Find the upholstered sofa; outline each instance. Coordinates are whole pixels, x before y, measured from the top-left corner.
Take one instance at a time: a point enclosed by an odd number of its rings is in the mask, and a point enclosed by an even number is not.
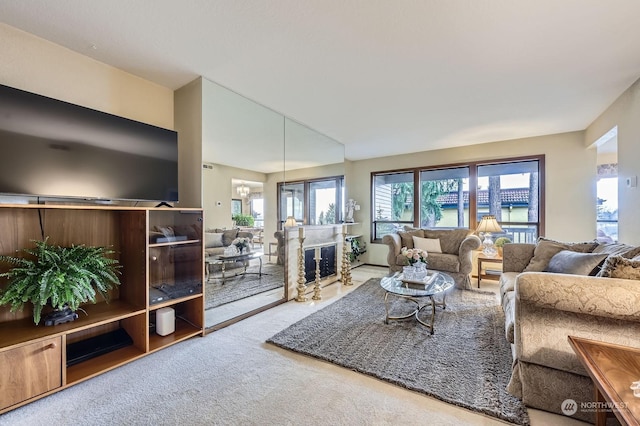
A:
[[[640,248],[621,244],[600,244],[593,242],[570,244],[541,239],[537,244],[506,244],[503,249],[503,272],[500,279],[500,290],[505,319],[506,338],[512,344],[513,368],[507,391],[522,399],[525,405],[561,414],[561,401],[572,399],[578,403],[595,401],[592,382],[571,348],[567,338],[570,335],[640,348],[640,258],[629,259],[640,254]],[[574,417],[593,422],[593,412],[578,409]]]
[[[237,228],[231,229],[211,229],[205,230],[204,236],[205,240],[205,256],[215,256],[224,254],[225,249],[237,238],[242,238],[240,237],[248,238],[251,242],[253,239],[253,234],[250,232],[242,231]],[[234,267],[230,265],[225,266],[228,268]],[[215,265],[209,268],[214,269]],[[243,266],[241,264],[236,266]]]
[[[481,240],[468,229],[455,229],[439,230],[406,228],[398,233],[386,234],[381,241],[388,246],[387,261],[391,272],[401,271],[403,267],[407,265],[407,260],[401,253],[402,247],[414,248],[414,237],[430,240],[440,246],[440,252],[428,249],[428,268],[434,270],[445,272],[452,276],[458,288],[471,289],[470,276],[472,269],[472,252],[480,247]]]

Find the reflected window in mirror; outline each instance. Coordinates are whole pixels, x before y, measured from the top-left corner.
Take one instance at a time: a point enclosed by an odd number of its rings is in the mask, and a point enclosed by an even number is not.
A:
[[[325,178],[292,182],[278,183],[278,191],[280,200],[278,214],[280,226],[284,223],[289,216],[293,216],[299,225],[320,225],[342,223],[343,212],[344,180],[343,176]]]
[[[264,226],[264,200],[261,196],[260,198],[252,198],[250,201],[250,213],[254,218],[254,223],[256,227],[263,228]]]

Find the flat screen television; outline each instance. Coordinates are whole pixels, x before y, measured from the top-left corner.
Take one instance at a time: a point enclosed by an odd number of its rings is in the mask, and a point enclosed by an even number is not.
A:
[[[178,202],[178,145],[176,132],[6,86],[0,85],[0,194],[43,197],[48,198],[78,198],[88,200],[117,200]]]

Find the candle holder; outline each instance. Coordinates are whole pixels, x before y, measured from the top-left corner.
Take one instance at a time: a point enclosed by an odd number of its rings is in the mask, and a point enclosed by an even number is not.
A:
[[[350,269],[351,269],[350,254],[350,243],[347,238],[346,225],[343,229],[343,242],[342,259],[341,276],[341,280],[343,285],[352,285]]]
[[[315,271],[315,279],[314,292],[312,298],[314,300],[320,300],[322,299],[321,294],[321,290],[320,283],[321,279],[320,268],[320,263],[322,259],[323,258],[319,255],[317,249],[316,251],[315,262],[316,266]]]
[[[299,238],[298,238],[300,246],[298,250],[298,262],[297,297],[294,299],[298,302],[304,302],[308,300],[305,294],[307,288],[306,283],[305,271],[304,258],[304,249],[303,245],[305,238],[303,233],[301,231]]]

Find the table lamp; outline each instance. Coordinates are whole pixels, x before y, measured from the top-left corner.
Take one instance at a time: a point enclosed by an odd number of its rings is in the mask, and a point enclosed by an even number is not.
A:
[[[486,215],[482,217],[482,218],[476,230],[477,234],[484,234],[483,247],[483,253],[485,256],[492,257],[496,256],[497,252],[491,237],[491,233],[502,232],[502,230],[496,219],[494,215]]]
[[[292,216],[288,216],[284,224],[285,227],[290,227],[297,226],[297,224],[296,219]]]

